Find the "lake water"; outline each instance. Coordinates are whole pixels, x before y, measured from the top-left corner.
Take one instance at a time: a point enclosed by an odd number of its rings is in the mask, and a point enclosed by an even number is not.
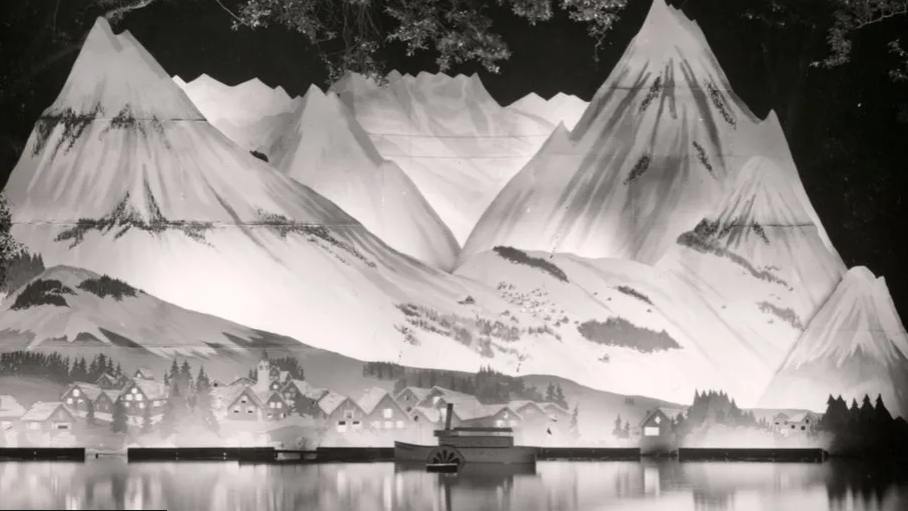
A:
[[[234,463],[128,463],[115,457],[80,464],[57,462],[0,463],[0,509],[166,509],[170,511],[493,511],[583,511],[604,510],[653,511],[818,511],[822,510],[901,511],[908,509],[908,480],[891,472],[850,463],[801,464],[797,463],[680,463],[672,460],[648,462],[541,462],[532,470],[509,470],[469,467],[460,474],[433,474],[392,464],[239,465]]]

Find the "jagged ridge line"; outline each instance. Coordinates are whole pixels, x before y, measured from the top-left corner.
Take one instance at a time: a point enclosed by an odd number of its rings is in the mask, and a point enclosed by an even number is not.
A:
[[[231,227],[236,226],[259,226],[268,227],[283,226],[281,227],[294,226],[351,227],[363,227],[358,223],[340,223],[334,224],[303,222],[290,222],[286,223],[272,222],[258,222],[252,221],[246,222],[232,223],[217,221],[209,221],[195,220],[189,221],[172,220],[160,223],[164,225],[174,225],[191,226],[195,225],[212,227],[221,226],[219,227],[227,226]],[[47,221],[12,222],[13,225],[46,225],[75,226],[79,225],[79,221],[56,221],[51,220]]]

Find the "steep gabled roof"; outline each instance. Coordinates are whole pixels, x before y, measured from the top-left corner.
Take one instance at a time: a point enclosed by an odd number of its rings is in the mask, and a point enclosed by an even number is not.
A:
[[[42,422],[48,420],[59,408],[63,408],[69,415],[74,417],[72,413],[66,408],[62,402],[37,402],[21,417],[20,421],[35,422]]]
[[[322,398],[325,394],[329,392],[328,390],[315,387],[303,380],[297,380],[293,379],[286,383],[282,390],[285,390],[291,387],[296,389],[300,393],[307,398],[317,401]]]
[[[412,392],[417,399],[417,401],[421,401],[427,397],[432,390],[431,388],[425,388],[412,386],[408,386],[403,389],[394,396],[396,399],[400,399],[400,397],[404,392],[408,391]]]
[[[497,414],[506,409],[507,410],[514,415],[519,419],[521,418],[520,414],[511,406],[508,404],[502,404],[494,404],[484,405],[485,408],[489,416],[493,416]],[[456,406],[455,409],[456,412]]]
[[[140,389],[147,399],[154,400],[167,399],[169,395],[167,387],[162,382],[140,378],[135,378],[131,381]]]
[[[386,390],[376,387],[366,389],[357,401],[357,403],[366,414],[371,414],[378,405],[384,398],[389,396],[389,394]]]
[[[11,418],[18,419],[26,413],[26,409],[12,396],[8,395],[0,395],[0,419],[7,418]]]
[[[318,406],[324,413],[329,415],[335,411],[341,404],[349,399],[345,396],[333,391],[328,391],[318,402]]]
[[[423,416],[427,420],[432,423],[437,423],[441,421],[441,415],[439,410],[435,408],[429,407],[420,407],[418,406],[413,408],[412,412],[417,413]]]
[[[454,405],[454,414],[461,419],[465,421],[488,417],[489,413],[485,407],[475,396],[458,393],[454,393],[451,395],[445,395],[440,399],[445,403],[449,403]]]
[[[96,400],[99,395],[104,391],[100,386],[84,382],[75,382],[67,387],[63,394],[69,393],[72,389],[77,388],[89,399],[92,401]]]

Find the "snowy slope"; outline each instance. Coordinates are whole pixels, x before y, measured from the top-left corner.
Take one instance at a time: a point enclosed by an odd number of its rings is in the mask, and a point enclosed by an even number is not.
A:
[[[791,186],[786,172],[773,160],[755,156],[742,169],[731,192],[716,212],[703,218],[694,228],[678,237],[675,244],[659,262],[658,267],[676,274],[696,287],[722,316],[740,328],[749,328],[784,352],[795,342],[810,319],[837,286],[846,268],[836,253],[827,249],[810,215]]]
[[[760,402],[778,407],[786,403],[806,404],[817,410],[823,411],[829,394],[841,395],[849,402],[853,399],[860,401],[865,393],[873,397],[881,393],[888,410],[905,417],[908,412],[908,335],[897,313],[884,278],[875,276],[865,267],[856,267],[849,270],[836,290],[811,321],[803,335],[791,349]]]
[[[271,155],[271,164],[297,181],[309,187],[338,205],[391,247],[436,268],[450,270],[456,261],[459,246],[453,236],[410,179],[397,164],[383,159],[350,112],[333,92],[326,94],[313,84],[293,113],[293,118],[281,136],[266,152]]]
[[[410,177],[462,245],[476,221],[501,188],[532,156],[555,127],[552,123],[501,107],[488,93],[476,75],[450,77],[444,74],[419,73],[416,77],[391,72],[384,87],[360,75],[349,74],[331,86],[349,108],[371,138],[382,155],[398,164]]]
[[[234,86],[228,86],[205,74],[190,82],[186,82],[175,76],[174,80],[204,115],[209,122],[233,141],[245,149],[265,153],[264,149],[268,147],[292,119],[292,111],[298,106],[299,98],[291,98],[280,85],[273,89],[256,78]]]
[[[536,358],[522,361],[521,373],[533,374],[568,364],[572,380],[597,379],[603,387],[621,393],[638,394],[685,403],[694,389],[715,388],[727,389],[740,402],[754,403],[784,353],[754,337],[742,334],[723,320],[695,290],[680,278],[638,262],[612,259],[590,260],[566,254],[527,253],[523,264],[496,251],[475,256],[457,270],[458,274],[495,286],[504,298],[535,319],[541,319],[562,339],[563,347],[544,359]],[[593,334],[593,323],[599,322],[599,335]]]
[[[483,215],[462,251],[462,259],[503,244],[532,250],[565,252],[592,258],[611,257],[654,263],[682,232],[701,219],[723,198],[730,179],[741,165],[739,146],[757,120],[730,90],[729,84],[700,30],[681,13],[665,5],[664,0],[655,0],[644,24],[569,136],[559,131],[505,187]]]
[[[94,346],[103,346],[143,350],[162,357],[184,356],[209,357],[217,355],[246,354],[262,333],[221,319],[180,308],[119,282],[113,282],[96,273],[79,268],[57,266],[48,269],[17,291],[0,305],[0,344],[6,349],[17,349],[59,346],[75,346],[88,349]]]
[[[574,128],[588,106],[587,102],[576,96],[559,92],[554,96],[547,100],[535,93],[530,93],[507,106],[507,109],[520,113],[529,117],[542,119],[556,126],[560,123],[564,123],[569,130]]]

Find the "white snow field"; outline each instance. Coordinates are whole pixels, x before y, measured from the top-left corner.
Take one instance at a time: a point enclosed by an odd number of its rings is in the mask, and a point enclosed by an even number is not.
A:
[[[477,220],[505,183],[525,165],[555,128],[551,122],[502,107],[489,95],[478,76],[451,76],[421,72],[415,77],[394,72],[387,75],[387,84],[381,85],[361,75],[350,73],[331,86],[330,90],[337,93],[372,139],[381,154],[399,165],[409,176],[452,232],[460,244],[464,243]]]
[[[257,79],[252,79],[234,86],[229,86],[203,73],[193,81],[186,82],[177,76],[172,79],[186,94],[211,124],[247,151],[256,151],[271,157],[265,151],[292,120],[292,113],[299,103],[300,98],[291,98],[282,87],[272,88]]]
[[[860,403],[865,393],[873,399],[880,393],[886,406],[895,415],[906,416],[908,409],[908,335],[897,313],[885,280],[881,277],[875,277],[869,269],[858,266],[850,269],[831,296],[808,324],[807,329],[788,353],[784,362],[761,401],[766,406],[784,407],[794,403],[820,411],[825,411],[828,395],[841,396],[849,403],[854,398]]]
[[[562,122],[571,131],[582,116],[589,103],[576,96],[559,92],[549,99],[545,99],[535,93],[530,93],[507,106],[507,109],[521,113],[532,118],[539,118],[556,126]]]
[[[658,263],[658,267],[678,275],[697,289],[723,317],[740,328],[749,328],[784,352],[788,350],[804,329],[806,324],[836,287],[847,269],[837,254],[826,247],[816,226],[789,184],[788,176],[776,162],[764,157],[753,157],[742,169],[731,192],[717,209],[681,236]]]
[[[501,191],[479,221],[462,252],[462,260],[499,245],[551,252],[566,252],[590,258],[610,257],[655,263],[681,234],[707,215],[725,196],[742,164],[752,156],[771,154],[766,142],[752,140],[758,120],[735,95],[699,27],[662,0],[655,0],[642,27],[573,130],[557,129],[530,162]]]
[[[334,93],[326,94],[313,84],[292,113],[291,121],[267,150],[274,167],[334,202],[392,248],[441,270],[451,270],[455,264],[460,247],[450,231],[410,179],[396,163],[386,160],[379,154],[369,137]]]

